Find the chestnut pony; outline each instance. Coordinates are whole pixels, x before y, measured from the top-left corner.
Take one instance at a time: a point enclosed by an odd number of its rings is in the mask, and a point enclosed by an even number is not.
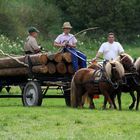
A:
[[[110,94],[111,89],[113,89],[117,86],[119,81],[121,80],[124,75],[124,69],[121,63],[117,61],[107,61],[105,62],[104,62],[102,67],[97,67],[99,66],[92,68],[93,67],[87,68],[83,68],[77,71],[74,75],[72,79],[71,86],[71,106],[75,108],[79,107],[83,107],[84,103],[82,100],[83,97],[87,95],[89,99],[89,108],[93,109],[94,108],[95,108],[93,100],[93,96],[99,94],[105,95],[104,96],[109,103],[111,108],[113,108],[113,104],[109,94]]]
[[[116,95],[117,95],[119,107],[119,109],[120,111],[122,107],[121,106],[121,92],[129,93],[127,92],[129,92],[132,98],[132,103],[129,107],[129,109],[133,109],[135,105],[136,98],[134,94],[134,91],[137,91],[138,97],[139,93],[139,89],[138,84],[139,79],[138,78],[138,74],[135,67],[137,66],[134,66],[134,62],[131,56],[125,53],[123,54],[122,54],[116,58],[116,61],[118,61],[123,65],[125,72],[123,79],[123,84],[120,84],[118,88],[114,91],[112,92],[111,97],[112,101],[114,105],[114,108],[117,108],[114,100],[115,96]],[[104,104],[105,107],[107,102],[107,101],[105,101]],[[136,64],[135,65],[138,65],[139,61],[139,59]],[[138,109],[138,105],[137,105],[136,109]],[[136,103],[138,104],[138,102]]]

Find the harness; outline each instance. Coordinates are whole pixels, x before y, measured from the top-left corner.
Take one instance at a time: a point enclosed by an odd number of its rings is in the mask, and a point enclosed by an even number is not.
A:
[[[106,59],[104,62],[103,60],[103,65],[97,70],[95,70],[89,81],[88,81],[83,84],[86,84],[90,83],[95,84],[95,86],[99,84],[101,82],[105,82],[111,84],[111,86],[115,89],[117,89],[119,87],[119,83],[115,82],[112,81],[111,78],[109,78],[106,74],[105,66],[108,61]]]

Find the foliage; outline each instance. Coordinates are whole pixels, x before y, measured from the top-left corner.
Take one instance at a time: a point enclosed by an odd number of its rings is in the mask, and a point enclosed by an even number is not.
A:
[[[127,0],[93,0],[83,0],[77,1],[73,0],[69,1],[65,0],[61,0],[56,2],[61,9],[62,9],[63,13],[64,20],[68,20],[71,21],[75,29],[80,30],[84,28],[92,27],[94,26],[98,26],[101,28],[102,32],[107,32],[112,31],[119,35],[120,39],[124,41],[131,39],[135,39],[140,32],[140,25],[139,27],[140,19],[140,11],[139,13],[140,5],[139,0],[131,0],[133,1]]]
[[[69,0],[71,1],[65,0],[9,0],[0,0],[0,34],[3,34],[13,39],[14,39],[18,36],[24,38],[27,33],[27,28],[30,26],[36,26],[41,32],[41,36],[45,39],[55,38],[56,35],[61,32],[62,22],[67,21],[71,22],[75,32],[89,27],[97,26],[101,27],[95,32],[90,32],[89,34],[91,38],[96,37],[105,36],[106,32],[113,31],[118,35],[119,40],[124,41],[131,41],[137,38],[140,33],[140,25],[139,27],[140,19],[140,11],[139,13],[140,5],[139,0],[93,0],[76,0]]]
[[[131,111],[127,108],[131,102],[131,98],[129,94],[122,94],[122,111],[114,110],[102,110],[103,96],[99,100],[95,100],[95,104],[97,108],[96,110],[91,110],[87,108],[87,106],[83,109],[73,109],[65,106],[64,99],[44,99],[42,107],[23,107],[20,99],[1,99],[0,104],[0,136],[2,140],[8,139],[13,140],[20,140],[18,139],[26,140],[30,139],[35,140],[77,140],[89,140],[91,139],[98,140],[102,139],[107,140],[139,140],[140,135],[139,130],[140,130],[139,111]],[[20,93],[19,89],[15,88],[10,92]],[[57,92],[56,90],[48,90],[49,94],[53,94]],[[3,90],[2,94],[6,94],[5,90]]]
[[[4,53],[17,54],[18,55],[23,53],[23,41],[21,39],[17,38],[16,41],[12,41],[10,40],[6,37],[2,35],[0,35],[0,48]]]
[[[61,20],[58,8],[54,5],[50,3],[44,4],[46,3],[42,0],[32,0],[26,1],[28,0],[23,1],[19,0],[10,0],[12,1],[6,0],[1,0],[0,3],[0,20],[2,21],[0,24],[0,34],[3,34],[11,38],[16,38],[17,36],[24,37],[24,39],[27,34],[27,31],[28,27],[33,26],[37,27],[44,36],[45,39],[47,35],[50,36],[50,34],[54,33],[58,33],[59,30],[58,30],[61,25]]]

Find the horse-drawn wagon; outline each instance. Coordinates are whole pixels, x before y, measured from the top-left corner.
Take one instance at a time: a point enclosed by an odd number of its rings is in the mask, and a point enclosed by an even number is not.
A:
[[[74,73],[73,68],[72,70],[71,58],[70,54],[65,54],[59,53],[55,54],[51,54],[45,53],[47,54],[30,55],[8,58],[10,57],[2,58],[0,60],[0,90],[1,92],[4,87],[8,93],[9,94],[0,94],[0,98],[22,98],[23,105],[28,106],[40,106],[42,103],[43,98],[64,98],[67,106],[71,105],[70,104],[70,85],[73,73]],[[21,94],[10,94],[10,88],[14,86],[19,86],[21,90]],[[62,92],[62,94],[58,94],[48,95],[47,92],[50,88],[56,89],[60,89]]]

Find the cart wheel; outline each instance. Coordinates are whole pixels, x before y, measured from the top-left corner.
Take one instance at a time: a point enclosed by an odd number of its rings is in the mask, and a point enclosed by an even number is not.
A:
[[[63,87],[64,96],[66,105],[70,107],[71,106],[70,97],[70,90],[68,90],[68,87]]]
[[[41,87],[38,82],[31,81],[27,83],[23,90],[23,94],[22,99],[24,107],[25,106],[41,106],[42,102],[42,92]]]

